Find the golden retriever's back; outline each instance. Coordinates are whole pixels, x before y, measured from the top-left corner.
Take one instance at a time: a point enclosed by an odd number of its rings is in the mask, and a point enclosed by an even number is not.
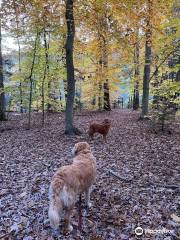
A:
[[[64,166],[58,169],[54,175],[50,187],[50,192],[49,196],[50,200],[49,212],[48,212],[51,225],[54,229],[58,227],[60,218],[59,213],[64,209],[66,209],[66,220],[68,224],[68,229],[72,230],[72,226],[70,224],[70,215],[76,200],[76,196],[81,193],[85,192],[87,196],[87,200],[89,200],[90,193],[89,192],[91,185],[95,182],[96,174],[96,160],[91,152],[89,144],[85,142],[82,142],[74,145],[76,146],[73,149],[73,153],[75,156],[71,165]]]
[[[88,187],[89,187],[94,183],[96,174],[96,161],[94,157],[90,152],[88,155],[89,156],[81,154],[74,158],[73,163],[70,165],[64,166],[59,169],[55,174],[53,178],[52,183],[53,188],[58,188],[58,182],[60,186],[63,181],[67,187],[72,188],[77,192],[81,189],[83,189],[83,191]]]

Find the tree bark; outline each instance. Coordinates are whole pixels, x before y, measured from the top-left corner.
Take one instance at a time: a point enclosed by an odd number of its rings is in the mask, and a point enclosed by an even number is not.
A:
[[[1,45],[2,38],[1,35],[1,15],[0,17],[0,121],[4,121],[6,120],[5,111],[5,100],[4,87],[4,83],[3,68],[2,50]]]
[[[152,15],[152,0],[148,0],[148,12],[146,29],[146,33],[145,52],[145,62],[144,71],[143,84],[143,88],[142,105],[142,109],[141,116],[142,120],[146,115],[148,115],[149,97],[149,91],[150,75],[151,61],[151,57],[152,33],[151,19]]]
[[[111,110],[110,101],[109,85],[109,83],[108,78],[107,80],[106,78],[104,85],[104,110],[109,111]]]
[[[20,113],[23,113],[23,97],[22,84],[21,77],[20,79],[19,87],[20,97]],[[17,37],[18,45],[18,59],[19,69],[19,73],[21,73],[21,49],[20,44],[19,37]]]
[[[98,86],[98,108],[100,112],[102,109],[103,104],[102,103],[102,83],[99,83]]]
[[[33,73],[35,62],[37,47],[37,42],[39,37],[39,33],[37,31],[37,33],[34,45],[33,53],[32,66],[31,64],[30,74],[28,78],[30,81],[30,89],[29,102],[29,106],[28,121],[28,129],[30,129],[31,125],[31,117],[32,103],[33,87]]]
[[[44,87],[47,74],[49,68],[48,57],[48,46],[46,36],[46,32],[45,28],[43,34],[44,42],[45,58],[44,74],[43,75],[42,84],[41,88],[42,92],[42,126],[44,126],[45,114],[45,91]]]
[[[15,12],[16,26],[17,34],[16,39],[17,37],[18,53],[18,66],[19,74],[21,74],[21,49],[19,35],[19,26],[18,13],[17,9],[18,5],[17,5],[14,0],[13,3]],[[20,78],[19,86],[20,100],[20,113],[23,113],[23,96],[22,85],[21,76]]]
[[[108,59],[107,46],[106,39],[104,39],[103,44],[103,51],[102,55],[103,53],[102,59],[103,69],[105,74],[104,77],[106,77],[105,81],[103,85],[104,89],[104,107],[103,107],[105,111],[109,111],[111,110],[110,101],[109,84],[108,76],[105,76],[109,73],[107,73],[108,67]]]
[[[102,27],[103,29],[101,34],[100,35],[101,40],[102,54],[102,66],[103,74],[102,74],[105,79],[104,80],[103,88],[104,92],[104,104],[103,108],[105,111],[109,111],[111,110],[110,101],[109,83],[108,74],[108,52],[107,39],[107,35],[108,29],[106,16],[103,16],[102,19]]]
[[[67,79],[67,97],[66,102],[65,121],[65,134],[72,135],[79,133],[79,132],[73,125],[73,109],[75,93],[75,84],[74,69],[73,54],[74,40],[75,32],[75,28],[73,12],[73,6],[74,0],[66,0],[66,18],[67,30],[66,47],[65,45],[66,51],[66,59]]]
[[[137,29],[137,37],[135,47],[134,61],[135,67],[134,77],[135,79],[134,89],[133,104],[133,110],[137,110],[139,107],[139,74],[140,76],[139,61],[140,50],[139,41],[139,29]]]

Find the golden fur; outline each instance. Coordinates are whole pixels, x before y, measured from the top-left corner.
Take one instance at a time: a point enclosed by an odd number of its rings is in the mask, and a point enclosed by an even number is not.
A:
[[[103,140],[106,141],[106,137],[109,131],[111,125],[111,121],[109,119],[105,119],[102,123],[92,123],[89,128],[89,135],[92,139],[94,137],[92,136],[96,133],[101,133],[99,134],[103,135]]]
[[[60,215],[64,209],[65,211],[65,227],[69,232],[73,229],[70,223],[70,217],[76,201],[76,197],[84,192],[85,192],[86,196],[86,204],[90,205],[89,199],[90,197],[90,188],[95,181],[96,173],[96,158],[92,155],[90,147],[88,143],[84,142],[80,142],[74,145],[72,152],[74,156],[72,165],[64,166],[58,169],[54,175],[50,187],[49,195],[50,200],[49,211],[48,213],[50,221],[51,226],[56,229],[58,228],[60,219]]]

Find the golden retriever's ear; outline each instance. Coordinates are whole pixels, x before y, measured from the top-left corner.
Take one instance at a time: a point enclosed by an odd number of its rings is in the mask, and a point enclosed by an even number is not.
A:
[[[72,155],[75,156],[76,155],[78,151],[77,148],[77,144],[75,144],[72,150]]]

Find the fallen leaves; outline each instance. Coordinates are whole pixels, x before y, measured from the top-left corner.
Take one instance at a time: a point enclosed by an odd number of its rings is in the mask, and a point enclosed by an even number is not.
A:
[[[96,135],[94,141],[90,141],[86,133],[88,125],[91,121],[107,118],[106,113],[87,114],[83,116],[75,116],[75,122],[78,128],[84,131],[84,135],[72,137],[65,136],[63,126],[63,114],[48,115],[44,129],[40,127],[41,115],[35,114],[33,128],[28,131],[24,129],[26,119],[16,120],[16,116],[12,116],[12,121],[5,123],[12,131],[4,131],[0,136],[0,238],[4,239],[29,240],[33,239],[44,240],[66,239],[71,240],[81,239],[90,240],[136,240],[134,229],[140,224],[143,228],[156,229],[168,228],[173,231],[175,235],[156,235],[157,240],[172,239],[179,236],[178,189],[172,189],[153,186],[152,182],[162,185],[178,185],[179,173],[179,137],[176,133],[169,135],[160,135],[149,133],[148,128],[143,122],[137,121],[139,113],[116,110],[107,115],[111,118],[113,126],[107,139],[108,143],[104,145],[101,136]],[[71,149],[77,141],[88,141],[97,159],[98,177],[91,196],[93,205],[88,214],[83,217],[83,229],[81,233],[77,230],[77,222],[78,218],[76,209],[73,217],[74,229],[73,233],[63,237],[61,224],[57,236],[53,236],[49,223],[47,214],[48,208],[48,187],[53,174],[59,166],[66,165],[71,162]],[[117,174],[120,178],[109,175],[109,169]],[[153,239],[153,235],[143,237],[143,239]]]

